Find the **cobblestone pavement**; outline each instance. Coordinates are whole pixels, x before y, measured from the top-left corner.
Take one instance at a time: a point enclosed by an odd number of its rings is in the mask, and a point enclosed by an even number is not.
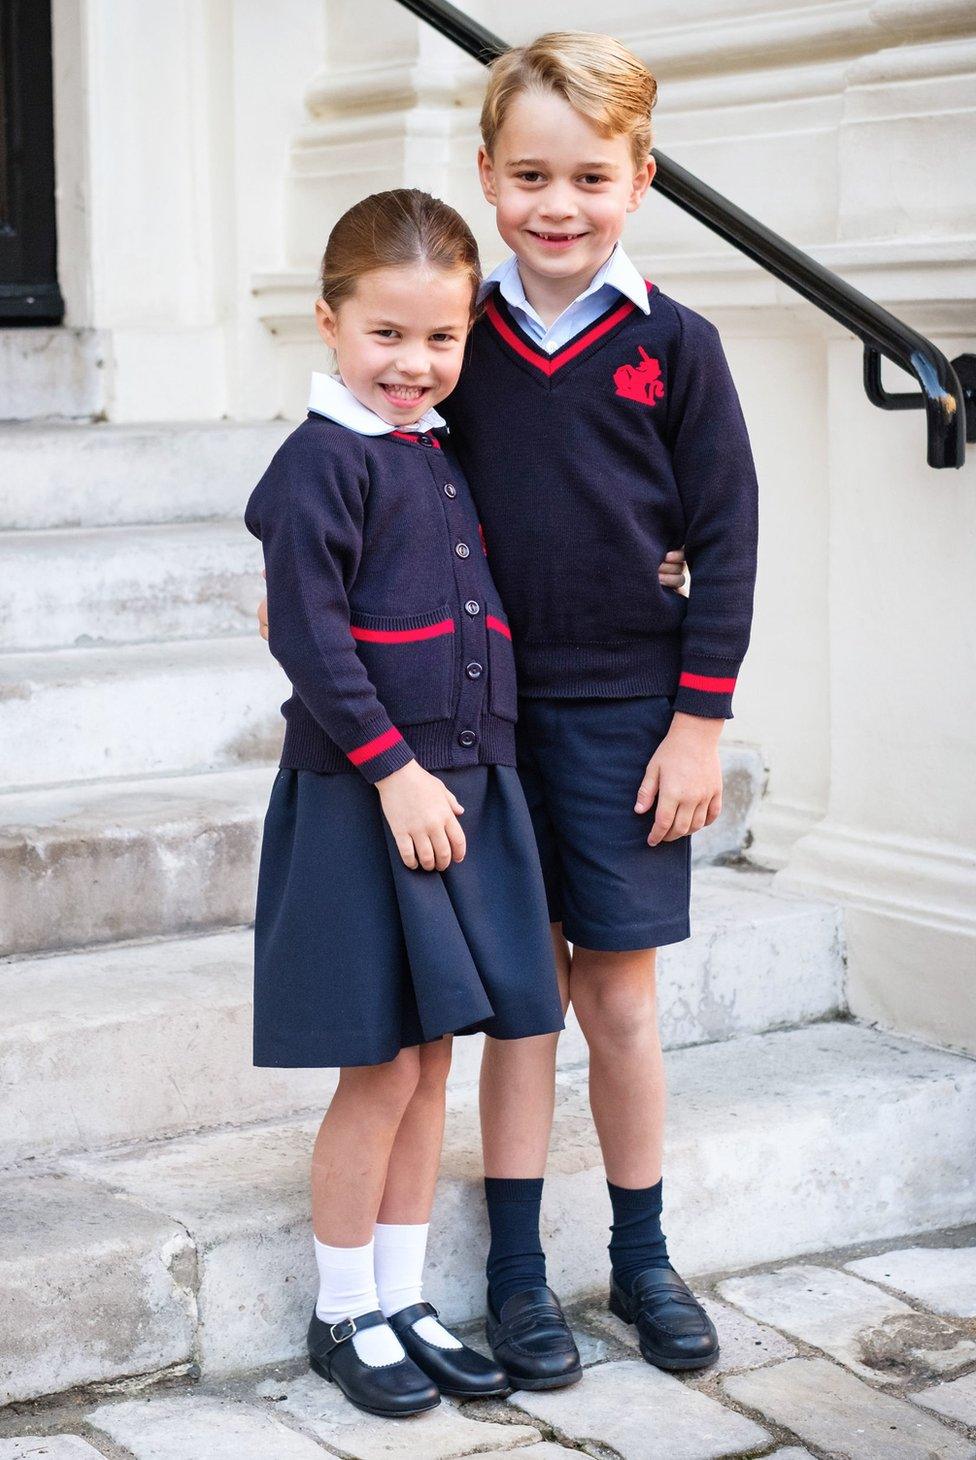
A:
[[[774,1457],[778,1460],[962,1460],[976,1456],[976,1227],[805,1258],[705,1280],[696,1285],[714,1317],[722,1340],[722,1357],[711,1370],[679,1380],[642,1363],[632,1331],[608,1314],[600,1295],[570,1310],[587,1370],[581,1383],[568,1390],[462,1405],[446,1399],[432,1414],[399,1423],[370,1418],[349,1406],[335,1389],[295,1363],[216,1385],[184,1373],[0,1410],[0,1460],[325,1460],[454,1460],[475,1455],[491,1460],[526,1454],[526,1460],[549,1460],[581,1454],[607,1460],[710,1460],[714,1457]]]

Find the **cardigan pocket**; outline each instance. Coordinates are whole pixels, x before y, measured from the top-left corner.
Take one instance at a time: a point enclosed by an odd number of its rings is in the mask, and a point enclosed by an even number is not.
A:
[[[517,690],[516,671],[511,632],[506,620],[500,615],[487,613],[485,619],[488,643],[489,665],[489,701],[492,714],[514,722],[517,718]]]
[[[428,613],[409,616],[373,615],[352,610],[350,626],[357,652],[381,701],[394,723],[412,725],[447,719],[452,715],[456,689],[455,623],[447,604]]]

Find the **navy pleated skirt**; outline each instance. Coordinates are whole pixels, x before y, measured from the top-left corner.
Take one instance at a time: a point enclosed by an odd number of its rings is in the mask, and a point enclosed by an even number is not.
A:
[[[259,1066],[326,1067],[371,1065],[390,1061],[402,1049],[447,1035],[483,1031],[498,1039],[553,1033],[563,1027],[544,887],[533,830],[517,772],[511,767],[480,766],[437,772],[463,805],[467,855],[442,873],[408,869],[402,862],[382,812],[378,793],[357,774],[278,770],[264,826],[255,923],[254,1064]]]

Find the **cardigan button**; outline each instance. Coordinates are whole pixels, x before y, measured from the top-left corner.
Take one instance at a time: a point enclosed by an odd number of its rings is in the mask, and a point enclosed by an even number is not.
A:
[[[457,497],[457,488],[451,483],[445,483],[443,489],[445,494],[448,498],[453,499]]]
[[[464,605],[465,610],[468,615],[473,617],[478,615],[480,612],[480,604],[475,600],[467,600]]]
[[[477,662],[471,662],[466,665],[465,672],[468,678],[474,680],[480,678],[483,672],[483,666]]]
[[[456,544],[455,551],[457,556],[462,559],[467,559],[470,554],[470,548],[465,542],[459,542]]]
[[[477,741],[477,737],[476,733],[470,730],[462,730],[458,736],[458,742],[462,747],[469,748],[475,745]]]

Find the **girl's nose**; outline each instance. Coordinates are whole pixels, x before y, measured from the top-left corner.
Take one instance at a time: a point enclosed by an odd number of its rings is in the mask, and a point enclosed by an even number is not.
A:
[[[410,376],[426,374],[427,369],[427,361],[425,356],[417,351],[409,354],[403,353],[394,361],[394,368],[401,374]]]

